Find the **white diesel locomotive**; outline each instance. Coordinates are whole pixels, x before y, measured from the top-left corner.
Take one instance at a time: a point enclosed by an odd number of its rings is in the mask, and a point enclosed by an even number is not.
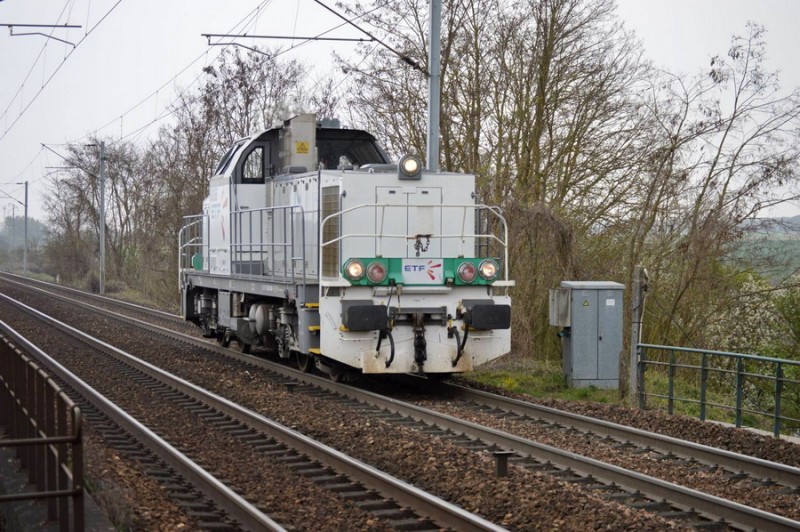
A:
[[[369,132],[340,128],[337,121],[317,121],[314,114],[302,114],[281,125],[236,142],[223,157],[210,181],[210,192],[200,215],[187,217],[180,236],[179,251],[183,315],[226,346],[234,339],[245,353],[254,345],[271,348],[284,358],[294,357],[305,372],[317,367],[338,380],[358,371],[367,374],[418,372],[434,376],[466,371],[509,352],[511,319],[506,224],[498,208],[477,204],[474,175],[425,171],[416,157],[406,157],[393,165]]]

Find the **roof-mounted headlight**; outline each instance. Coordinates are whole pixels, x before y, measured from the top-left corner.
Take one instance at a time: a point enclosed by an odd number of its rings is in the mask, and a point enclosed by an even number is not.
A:
[[[422,164],[419,158],[412,155],[407,155],[400,160],[398,167],[398,177],[402,180],[421,180]]]

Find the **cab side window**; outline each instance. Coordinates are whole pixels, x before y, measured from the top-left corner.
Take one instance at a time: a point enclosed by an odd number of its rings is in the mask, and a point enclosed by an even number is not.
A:
[[[247,156],[242,166],[242,183],[249,184],[257,184],[264,183],[264,146],[257,146]]]

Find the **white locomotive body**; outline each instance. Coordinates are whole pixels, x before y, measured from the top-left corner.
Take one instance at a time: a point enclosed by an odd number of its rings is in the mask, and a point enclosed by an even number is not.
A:
[[[286,358],[294,356],[304,371],[316,366],[337,378],[355,370],[368,374],[414,372],[438,375],[465,371],[510,351],[510,305],[505,222],[497,208],[476,204],[474,175],[423,171],[417,159],[408,156],[394,166],[368,132],[338,128],[338,124],[317,123],[314,115],[299,115],[283,125],[237,142],[222,159],[212,179],[202,215],[187,217],[180,239],[180,280],[183,314],[225,345],[234,338],[245,352],[253,345],[269,346]]]

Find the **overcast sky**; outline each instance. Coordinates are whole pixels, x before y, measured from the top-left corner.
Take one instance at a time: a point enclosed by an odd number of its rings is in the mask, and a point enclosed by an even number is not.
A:
[[[250,33],[311,36],[340,25],[342,21],[311,0],[240,0],[224,2],[211,0],[0,0],[0,24],[80,24],[81,29],[58,29],[51,34],[78,46],[36,36],[10,36],[7,28],[0,26],[0,206],[2,215],[10,214],[9,204],[23,201],[23,187],[14,182],[30,181],[30,216],[44,220],[42,194],[46,191],[48,167],[63,166],[63,161],[40,145],[65,154],[64,144],[86,142],[86,136],[97,132],[103,137],[137,140],[153,133],[162,121],[136,132],[156,120],[175,96],[177,88],[191,86],[202,69],[219,54],[221,47],[210,47],[200,33]],[[642,40],[646,56],[665,69],[678,73],[694,73],[707,67],[712,56],[726,52],[732,33],[744,34],[747,20],[767,27],[768,67],[781,70],[781,82],[785,88],[800,86],[800,30],[800,0],[618,0],[620,17]],[[333,45],[329,42],[304,45],[284,55],[310,63],[312,76],[320,80],[331,72],[330,51]],[[330,35],[360,37],[353,28],[340,28]],[[353,43],[335,45],[340,54],[352,53]],[[13,33],[52,31],[17,27]],[[800,205],[792,211],[785,209],[777,214],[800,214]],[[323,0],[332,7],[334,0]]]

